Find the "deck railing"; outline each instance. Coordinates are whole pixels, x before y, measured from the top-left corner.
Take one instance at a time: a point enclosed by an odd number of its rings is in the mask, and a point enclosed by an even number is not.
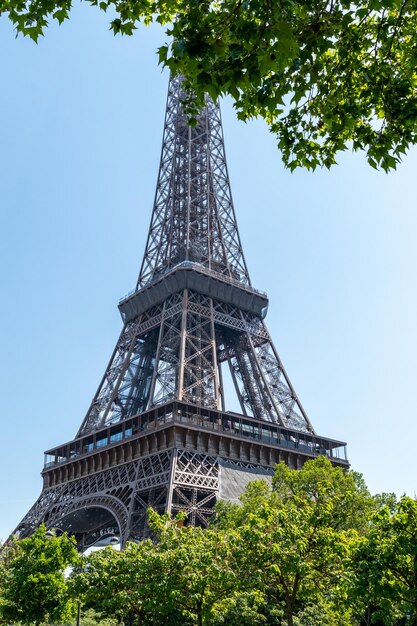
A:
[[[264,443],[315,456],[325,454],[331,459],[347,464],[346,449],[345,444],[311,434],[284,428],[276,424],[253,419],[238,414],[210,412],[202,415],[197,409],[194,413],[191,406],[184,408],[167,404],[167,411],[156,410],[136,416],[118,424],[90,435],[61,446],[55,450],[50,450],[46,455],[44,469],[49,468],[115,445],[119,445],[125,441],[164,428],[169,424],[183,424],[199,430],[216,432],[235,438],[250,440]]]

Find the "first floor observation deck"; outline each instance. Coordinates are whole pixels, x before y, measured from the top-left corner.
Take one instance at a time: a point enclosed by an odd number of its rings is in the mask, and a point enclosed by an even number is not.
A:
[[[148,455],[156,451],[173,447],[192,450],[219,457],[253,463],[265,467],[273,467],[278,461],[284,461],[291,467],[299,468],[306,460],[325,454],[336,466],[349,467],[345,443],[313,434],[285,428],[273,423],[231,412],[222,412],[177,401],[172,401],[112,425],[103,428],[46,451],[43,473],[45,486],[50,486]]]

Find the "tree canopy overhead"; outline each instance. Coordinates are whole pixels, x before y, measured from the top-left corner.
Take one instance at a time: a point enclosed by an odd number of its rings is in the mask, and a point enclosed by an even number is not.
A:
[[[188,102],[191,119],[207,92],[214,98],[228,94],[233,98],[238,117],[243,120],[261,116],[275,135],[285,164],[292,170],[299,166],[314,169],[318,166],[330,167],[339,152],[349,149],[365,151],[370,166],[388,171],[395,167],[409,146],[417,142],[417,0],[274,0],[87,0],[93,5],[109,13],[113,32],[130,35],[141,25],[157,21],[164,27],[170,42],[159,49],[159,60],[173,72],[184,74],[186,91],[195,95]],[[18,32],[38,40],[52,18],[61,23],[70,15],[72,0],[0,0],[0,13],[8,14]]]

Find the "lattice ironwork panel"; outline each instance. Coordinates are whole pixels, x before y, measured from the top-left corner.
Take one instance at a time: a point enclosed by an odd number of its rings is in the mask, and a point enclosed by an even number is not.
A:
[[[128,536],[131,540],[140,540],[145,538],[151,535],[147,522],[147,511],[150,506],[160,514],[164,513],[167,509],[169,487],[166,486],[158,488],[153,488],[136,494],[133,505]]]
[[[266,340],[259,342],[252,333],[249,324],[245,333],[229,333],[224,342],[223,352],[228,361],[239,399],[244,413],[269,421],[275,422],[285,427],[294,429],[304,432],[315,432],[294,390],[284,369],[274,346],[262,321]],[[241,313],[243,321],[246,315]]]
[[[172,456],[172,451],[170,450],[146,457],[138,461],[138,469],[136,487],[137,492],[151,488],[155,488],[168,483],[169,482]]]
[[[174,480],[175,483],[217,490],[218,488],[219,475],[218,458],[182,450],[178,454],[175,471]]]
[[[31,532],[35,527],[44,522],[50,526],[55,524],[65,515],[78,508],[90,506],[94,503],[104,502],[103,498],[113,503],[111,508],[118,516],[121,511],[125,511],[118,521],[126,527],[126,512],[130,507],[132,497],[140,468],[138,462],[131,462],[65,483],[56,487],[44,489],[38,500],[22,521],[18,528],[25,535]]]
[[[181,485],[176,485],[173,490],[173,496],[171,510],[173,515],[181,511],[187,513],[187,524],[195,526],[200,526],[207,527],[210,519],[214,514],[214,507],[217,497],[217,492],[194,487],[189,488]]]
[[[154,330],[144,336],[138,336],[137,329],[140,328],[140,323],[131,322],[125,325],[102,381],[79,431],[78,437],[105,425],[116,423],[145,409],[148,397],[153,369],[153,360],[156,348],[157,335]]]

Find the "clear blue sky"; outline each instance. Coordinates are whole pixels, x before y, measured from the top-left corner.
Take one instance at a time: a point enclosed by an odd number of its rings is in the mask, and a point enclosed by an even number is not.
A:
[[[108,17],[87,5],[79,5],[63,27],[52,27],[36,47],[30,40],[16,39],[7,18],[0,18],[0,250],[1,296],[0,320],[1,374],[0,537],[5,538],[40,494],[43,451],[75,436],[107,363],[121,327],[116,302],[133,287],[140,264],[151,211],[158,166],[168,76],[157,67],[155,50],[165,38],[158,29],[141,29],[131,38],[115,38],[108,30]],[[331,172],[285,172],[271,136],[261,121],[245,125],[236,121],[229,101],[222,104],[228,162],[241,236],[254,285],[269,292],[270,306],[266,321],[288,373],[318,433],[347,441],[352,467],[363,473],[371,490],[415,494],[417,461],[416,391],[417,353],[417,222],[416,189],[417,151],[410,152],[397,172],[387,175],[370,170],[363,156],[346,154]]]

